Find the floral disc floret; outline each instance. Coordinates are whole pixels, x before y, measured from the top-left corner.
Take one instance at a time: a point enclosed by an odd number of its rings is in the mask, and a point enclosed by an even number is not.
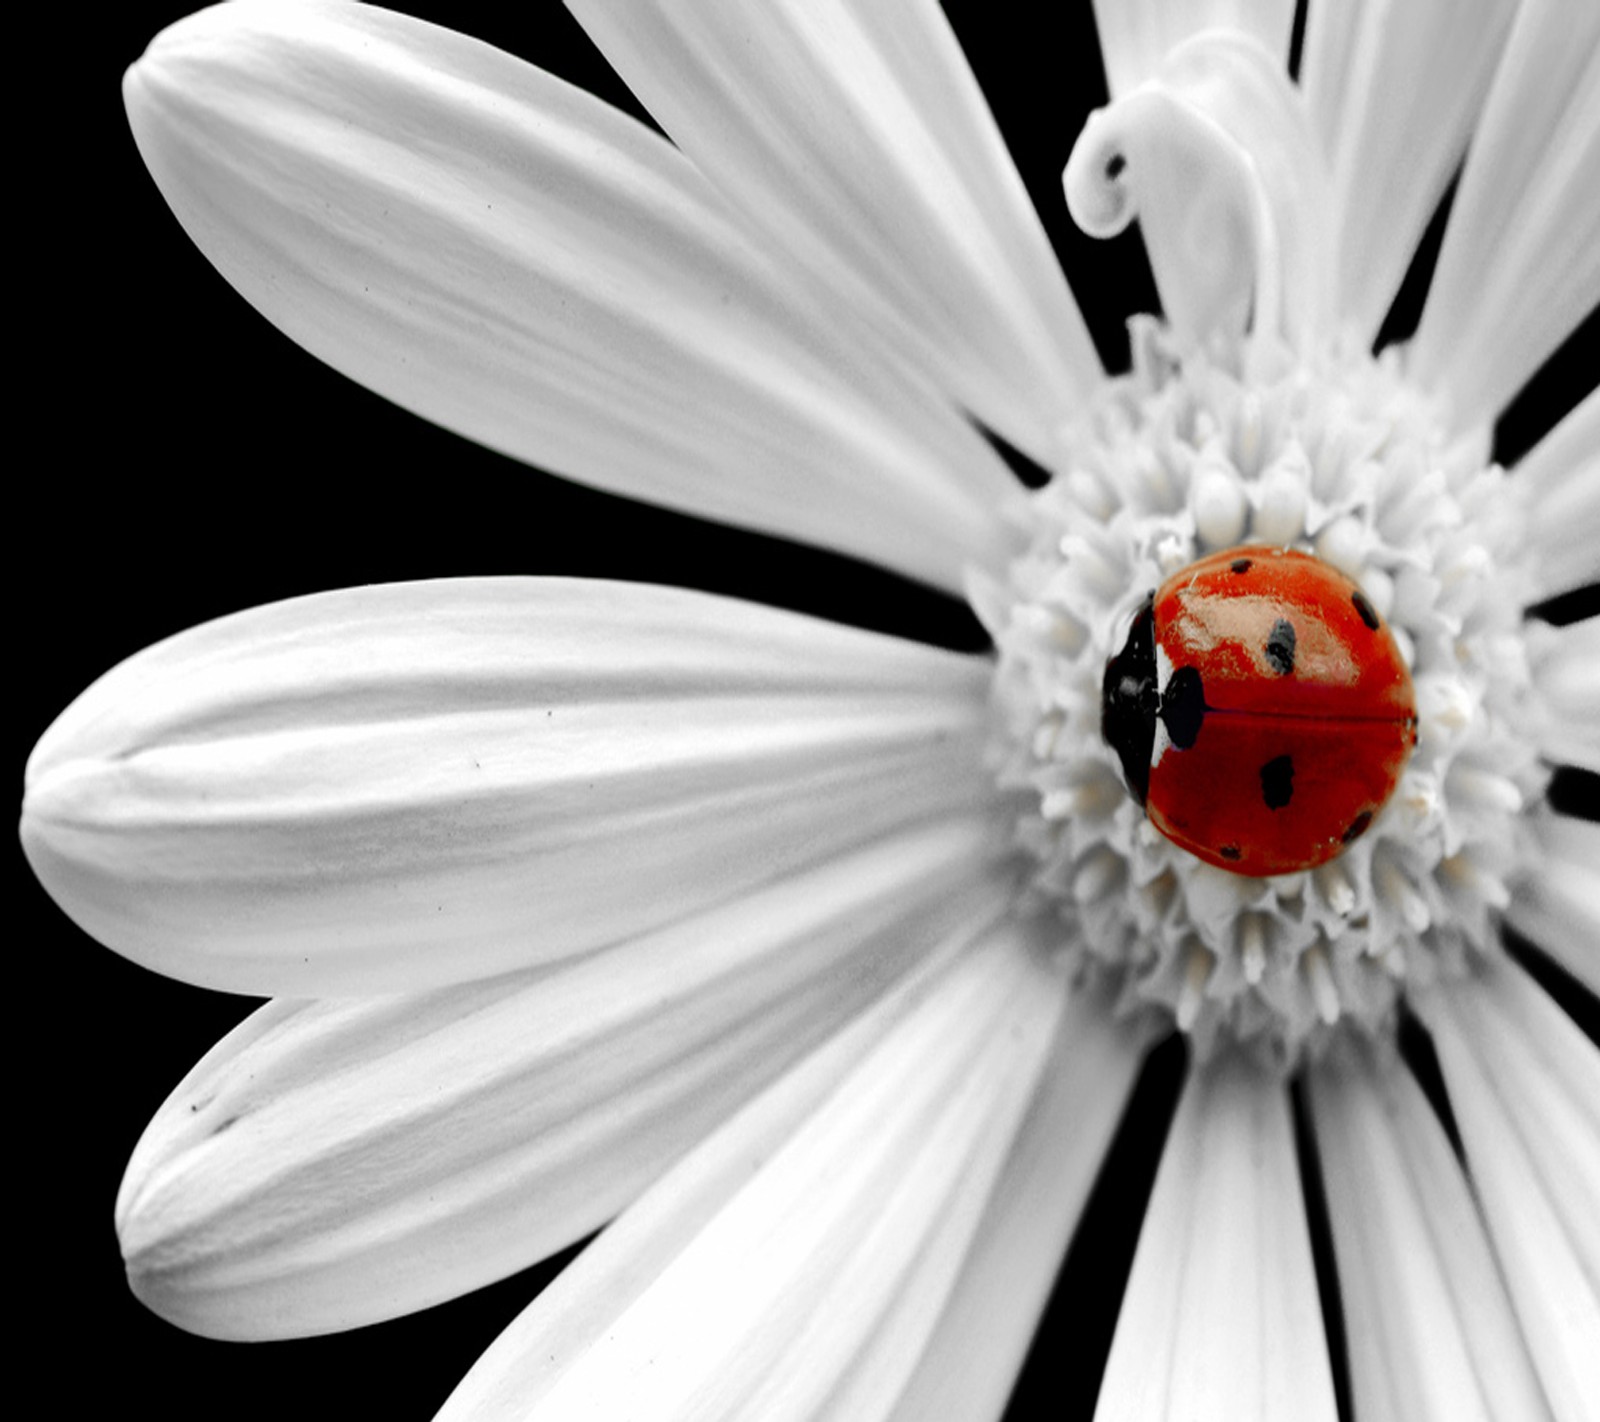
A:
[[[1156,320],[1134,322],[1134,363],[1063,436],[1054,479],[1010,510],[1021,548],[1003,581],[976,580],[972,600],[997,642],[995,769],[1017,800],[1017,839],[1027,862],[1025,911],[1062,917],[1061,946],[1085,972],[1116,977],[1124,1009],[1167,1016],[1207,1050],[1220,1037],[1245,1040],[1287,1066],[1340,1030],[1386,1030],[1404,986],[1459,971],[1498,940],[1490,922],[1506,904],[1528,853],[1521,811],[1541,797],[1546,779],[1525,729],[1538,718],[1519,610],[1528,603],[1518,496],[1502,470],[1488,461],[1486,433],[1448,440],[1437,404],[1405,382],[1398,351],[1378,357],[1333,348],[1303,359],[1254,341],[1230,358],[1179,347]],[[1352,586],[1392,639],[1393,657],[1415,691],[1415,750],[1395,764],[1395,790],[1326,861],[1288,872],[1239,874],[1207,862],[1160,832],[1125,783],[1124,761],[1101,733],[1108,665],[1121,654],[1150,594],[1203,558],[1247,546],[1295,552]]]

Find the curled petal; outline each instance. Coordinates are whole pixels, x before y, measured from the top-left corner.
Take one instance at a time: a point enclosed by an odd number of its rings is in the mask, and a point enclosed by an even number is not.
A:
[[[704,178],[669,142],[589,95],[485,44],[369,5],[240,1],[196,14],[163,32],[125,79],[125,104],[142,157],[185,229],[230,282],[271,321],[328,364],[416,413],[502,452],[599,487],[731,523],[839,549],[956,590],[964,564],[1004,556],[995,503],[1013,484],[1003,465],[951,403],[852,329],[847,304],[797,287],[748,243]]]
[[[1295,8],[1291,0],[1095,0],[1094,10],[1111,96],[1118,99],[1157,72],[1166,53],[1193,35],[1207,29],[1231,29],[1249,33],[1283,65],[1287,62]]]
[[[218,620],[152,647],[94,683],[45,734],[30,761],[21,835],[40,881],[88,933],[157,970],[228,990],[307,996],[418,990],[571,957],[728,899],[843,846],[984,798],[985,663],[726,599],[638,585],[563,580],[491,579],[373,587],[303,598]]]
[[[266,1338],[348,1329],[430,1305],[529,1265],[602,1226],[735,1109],[868,1006],[947,937],[964,938],[1001,911],[1003,881],[985,872],[995,845],[984,823],[952,820],[915,828],[639,938],[567,963],[420,995],[269,1004],[228,1037],[180,1084],[149,1126],[129,1165],[117,1206],[119,1229],[133,1289],[164,1318],[211,1337]]]
[[[1156,76],[1089,118],[1063,174],[1067,201],[1075,221],[1092,235],[1110,236],[1138,217],[1168,320],[1184,340],[1200,344],[1237,338],[1249,324],[1257,333],[1301,346],[1321,330],[1332,292],[1327,175],[1302,97],[1274,58],[1243,33],[1207,31],[1170,52]]]

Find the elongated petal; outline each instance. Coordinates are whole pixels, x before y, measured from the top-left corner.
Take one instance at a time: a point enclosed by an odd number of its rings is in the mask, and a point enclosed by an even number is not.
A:
[[[1137,1039],[1114,1023],[1107,1004],[1087,994],[1069,1001],[1052,1059],[993,1196],[951,1298],[892,1417],[892,1422],[984,1422],[1001,1416],[1085,1202],[1135,1080],[1143,1056]]]
[[[581,22],[662,126],[714,183],[751,230],[823,287],[848,294],[905,360],[922,360],[952,397],[1036,458],[1048,456],[1055,430],[1099,376],[1099,366],[1077,310],[960,49],[934,0],[777,0],[754,8],[740,0],[644,0],[624,5],[568,0]]]
[[[1566,416],[1515,468],[1515,479],[1523,485],[1529,508],[1529,536],[1538,553],[1532,567],[1537,597],[1551,597],[1600,580],[1600,418],[1600,391],[1598,387]],[[1600,704],[1599,695],[1590,702],[1590,713]],[[1591,727],[1600,723],[1600,717],[1589,715]]]
[[[1097,1422],[1183,1417],[1191,1422],[1334,1418],[1336,1414],[1285,1088],[1243,1063],[1223,1059],[1194,1070],[1179,1106],[1140,1239],[1095,1414]]]
[[[956,590],[966,561],[994,559],[1001,540],[992,505],[1012,482],[985,442],[930,388],[840,330],[839,308],[795,289],[748,245],[704,180],[669,143],[590,96],[479,42],[365,5],[246,3],[201,12],[164,32],[127,77],[124,96],[141,154],[190,236],[247,299],[309,351],[388,398],[486,445],[591,484],[722,520],[838,548]]]
[[[1532,817],[1531,822],[1539,852],[1531,862],[1527,881],[1520,886],[1507,910],[1509,921],[1554,960],[1600,997],[1600,825],[1565,815],[1546,813]]]
[[[1595,1182],[1600,1179],[1600,1051],[1518,966],[1502,962],[1483,980],[1458,984],[1420,998],[1420,1008],[1433,1035],[1472,1176],[1508,1287],[1554,1417],[1563,1422],[1591,1419],[1600,1379],[1600,1214],[1595,1211]]]
[[[1600,6],[1570,6],[1562,0],[1524,0],[1513,24],[1465,165],[1410,361],[1417,380],[1441,389],[1453,403],[1456,423],[1465,428],[1493,418],[1585,315],[1600,302]]]
[[[1302,78],[1318,133],[1331,162],[1337,230],[1337,314],[1365,344],[1375,337],[1427,225],[1467,147],[1516,6],[1516,0],[1409,0],[1397,5],[1375,0],[1343,0],[1309,7]]]
[[[435,1422],[527,1417],[567,1363],[602,1341],[610,1324],[761,1169],[766,1161],[848,1080],[863,1060],[935,991],[966,942],[955,936],[932,949],[923,964],[874,1006],[767,1089],[692,1152],[593,1242],[576,1262],[508,1327],[466,1376]]]
[[[560,959],[599,947],[748,891],[836,848],[983,798],[984,663],[729,600],[664,588],[565,580],[492,579],[375,587],[303,598],[223,619],[150,648],[97,682],[46,732],[29,765],[23,841],[41,881],[85,930],[139,961],[210,986],[297,996],[416,990]]]
[[[1110,237],[1138,218],[1168,320],[1183,340],[1197,344],[1235,341],[1247,326],[1302,346],[1322,333],[1331,298],[1332,268],[1328,174],[1304,102],[1277,59],[1248,34],[1212,29],[1192,37],[1166,55],[1157,74],[1105,109],[1092,113],[1072,151],[1063,177],[1072,218],[1091,236]]]
[[[1600,717],[1595,713],[1600,704],[1600,618],[1592,618],[1545,631],[1534,671],[1547,714],[1542,730],[1542,751],[1552,762],[1570,764],[1600,773]]]
[[[951,931],[993,918],[1002,906],[1003,882],[985,872],[997,843],[984,822],[946,821],[907,832],[647,936],[563,965],[419,996],[270,1004],[223,1042],[173,1093],[134,1152],[118,1205],[119,1227],[134,1289],[165,1318],[212,1336],[262,1338],[354,1327],[432,1304],[531,1264],[603,1225],[740,1104],[848,1021]]]
[[[1316,1132],[1335,1245],[1345,1331],[1349,1349],[1355,1414],[1368,1422],[1407,1422],[1411,1419],[1448,1418],[1453,1422],[1493,1422],[1512,1417],[1535,1422],[1550,1416],[1473,1197],[1443,1130],[1411,1075],[1395,1061],[1380,1068],[1366,1051],[1354,1051],[1309,1073]]]
[[[726,1127],[628,1213],[497,1341],[446,1406],[442,1419],[606,1417],[787,1419],[842,1415],[863,1422],[881,1415],[933,1326],[1047,1062],[1065,998],[1064,984],[1009,927],[979,940],[950,970],[926,975],[855,1031],[827,1048]],[[879,1376],[840,1414],[835,1405],[864,1360]],[[909,1298],[919,1315],[913,1328],[896,1306]]]
[[[1165,54],[1187,38],[1207,28],[1237,29],[1250,34],[1281,64],[1286,65],[1295,7],[1291,0],[1095,0],[1095,16],[1112,98],[1118,98],[1156,73]]]

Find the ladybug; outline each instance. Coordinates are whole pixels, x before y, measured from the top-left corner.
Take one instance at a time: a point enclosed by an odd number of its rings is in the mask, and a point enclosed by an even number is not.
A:
[[[1310,868],[1330,860],[1366,831],[1393,792],[1417,737],[1413,683],[1391,632],[1355,583],[1312,554],[1254,545],[1213,554],[1182,569],[1144,600],[1121,651],[1107,662],[1102,691],[1102,734],[1119,757],[1129,789],[1160,833],[1206,862],[1239,875],[1264,876]]]

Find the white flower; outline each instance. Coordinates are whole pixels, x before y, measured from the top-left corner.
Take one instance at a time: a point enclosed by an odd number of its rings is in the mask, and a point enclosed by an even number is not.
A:
[[[1175,1021],[1195,1046],[1099,1392],[1105,1417],[1334,1415],[1319,1280],[1336,1266],[1358,1414],[1582,1417],[1596,1378],[1600,1057],[1497,940],[1506,919],[1592,992],[1600,978],[1596,830],[1541,805],[1549,763],[1597,767],[1595,621],[1552,631],[1521,610],[1597,574],[1600,399],[1593,394],[1507,478],[1486,463],[1488,423],[1600,297],[1600,23],[1545,2],[1380,15],[1312,6],[1301,95],[1281,77],[1291,7],[1251,6],[1246,31],[1199,32],[1183,7],[1102,7],[1114,104],[1089,122],[1066,170],[1072,213],[1097,234],[1139,217],[1171,328],[1136,327],[1133,373],[1108,382],[954,43],[932,5],[576,6],[681,153],[588,98],[461,38],[354,6],[234,4],[176,26],[129,77],[128,106],[144,157],[187,227],[232,282],[307,348],[434,421],[578,479],[856,555],[975,600],[999,655],[968,657],[660,586],[539,580],[415,584],[288,602],[196,629],[121,666],[61,715],[32,760],[23,839],[40,877],[79,924],[134,958],[202,984],[276,995],[180,1085],[133,1155],[117,1212],[134,1287],[164,1316],[217,1337],[285,1337],[393,1318],[522,1267],[619,1217],[473,1368],[444,1415],[865,1417],[996,1416],[1151,1037]],[[1355,574],[1397,632],[1417,680],[1422,739],[1396,800],[1349,852],[1314,873],[1251,881],[1205,869],[1159,838],[1115,784],[1097,729],[1099,672],[1142,591],[1210,546],[1293,541]],[[1468,140],[1471,145],[1416,341],[1375,363],[1365,353]],[[1334,1250],[1314,1266],[1287,1090],[1266,1061],[1299,1074]],[[1393,1045],[1402,1003],[1435,1043],[1467,1170]],[[1054,473],[1048,488],[1023,497],[963,408]],[[456,497],[453,481],[407,486],[401,468],[354,471],[371,498]]]

